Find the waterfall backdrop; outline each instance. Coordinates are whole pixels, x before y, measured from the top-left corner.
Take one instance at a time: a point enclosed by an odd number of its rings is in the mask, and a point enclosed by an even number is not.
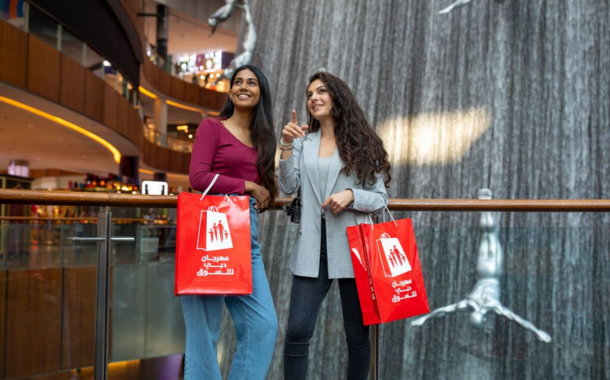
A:
[[[610,199],[610,0],[549,0],[475,0],[446,14],[437,14],[452,0],[292,0],[250,0],[259,40],[254,62],[270,79],[277,136],[295,108],[301,124],[306,122],[305,93],[308,77],[321,68],[342,78],[349,85],[377,133],[382,137],[393,167],[393,179],[388,192],[391,198],[475,198],[479,188],[490,188],[495,199]],[[504,256],[501,303],[552,336],[548,345],[510,320],[490,315],[483,330],[472,327],[466,312],[429,320],[423,327],[411,327],[409,320],[380,325],[380,379],[472,379],[610,378],[610,216],[606,213],[497,213]],[[480,238],[479,213],[403,212],[394,216],[413,218],[431,310],[458,301],[467,295],[476,281],[475,268]],[[291,283],[287,261],[298,234],[298,226],[291,224],[280,211],[261,215],[259,234],[280,324],[275,356],[268,379],[282,379],[282,354]],[[347,355],[338,290],[334,284],[320,312],[311,346],[309,379],[344,379]],[[218,347],[222,368],[227,375],[235,345],[227,313]]]

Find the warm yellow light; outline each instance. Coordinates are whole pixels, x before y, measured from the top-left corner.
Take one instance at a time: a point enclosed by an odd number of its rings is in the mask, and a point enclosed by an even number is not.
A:
[[[178,125],[177,128],[177,130],[182,131],[186,131],[184,132],[188,131],[189,127],[188,125]]]
[[[392,163],[401,164],[423,165],[436,164],[451,164],[459,161],[490,126],[492,122],[492,116],[490,111],[484,108],[475,108],[448,112],[428,113],[406,117],[393,117],[385,119],[376,129],[383,141]]]
[[[190,179],[189,178],[189,176],[185,174],[178,174],[166,173],[166,176],[169,177],[181,179],[186,180]]]
[[[192,107],[187,106],[170,100],[168,100],[165,102],[169,105],[179,108],[195,112],[197,112],[201,113],[202,111],[203,110]]]
[[[158,97],[155,94],[145,89],[144,87],[140,86],[139,87],[139,91],[145,95],[151,98],[155,99]]]
[[[112,154],[116,163],[120,163],[121,155],[117,149],[107,141],[89,131],[70,122],[50,114],[27,105],[5,97],[0,96],[0,101],[13,106],[24,110],[71,129],[99,143],[109,150]]]
[[[153,175],[154,173],[153,171],[145,169],[140,168],[139,171],[140,172],[146,174]]]

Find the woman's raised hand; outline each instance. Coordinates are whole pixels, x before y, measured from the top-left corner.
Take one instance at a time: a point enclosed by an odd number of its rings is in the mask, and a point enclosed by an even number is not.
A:
[[[283,143],[287,144],[291,144],[294,139],[301,138],[305,136],[305,130],[309,127],[308,125],[298,126],[298,120],[297,115],[295,110],[292,110],[292,121],[285,125],[282,131],[282,139]]]

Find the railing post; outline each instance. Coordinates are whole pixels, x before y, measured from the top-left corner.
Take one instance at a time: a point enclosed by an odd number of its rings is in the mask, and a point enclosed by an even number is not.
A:
[[[98,237],[103,238],[98,245],[98,253],[96,299],[96,316],[95,323],[96,327],[95,338],[95,347],[94,380],[107,380],[108,352],[108,319],[109,303],[108,299],[109,287],[110,253],[111,243],[111,214],[106,206],[106,211],[98,214]]]
[[[378,337],[379,329],[379,325],[371,325],[370,330],[371,357],[370,369],[369,378],[371,380],[378,380],[378,344],[379,340]],[[379,218],[376,214],[373,219],[374,224],[379,222]]]
[[[370,330],[371,352],[371,358],[369,380],[378,380],[378,357],[379,329],[379,325],[371,325]]]

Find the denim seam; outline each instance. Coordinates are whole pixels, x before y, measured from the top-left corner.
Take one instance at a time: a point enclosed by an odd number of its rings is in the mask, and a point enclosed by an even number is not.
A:
[[[239,301],[238,306],[244,320],[245,331],[244,336],[244,350],[246,356],[248,354],[249,338],[249,330],[248,326],[247,315],[244,311],[243,308],[243,304]],[[241,371],[238,377],[239,380],[243,379],[243,376],[246,370],[247,356],[246,357],[242,366]]]

